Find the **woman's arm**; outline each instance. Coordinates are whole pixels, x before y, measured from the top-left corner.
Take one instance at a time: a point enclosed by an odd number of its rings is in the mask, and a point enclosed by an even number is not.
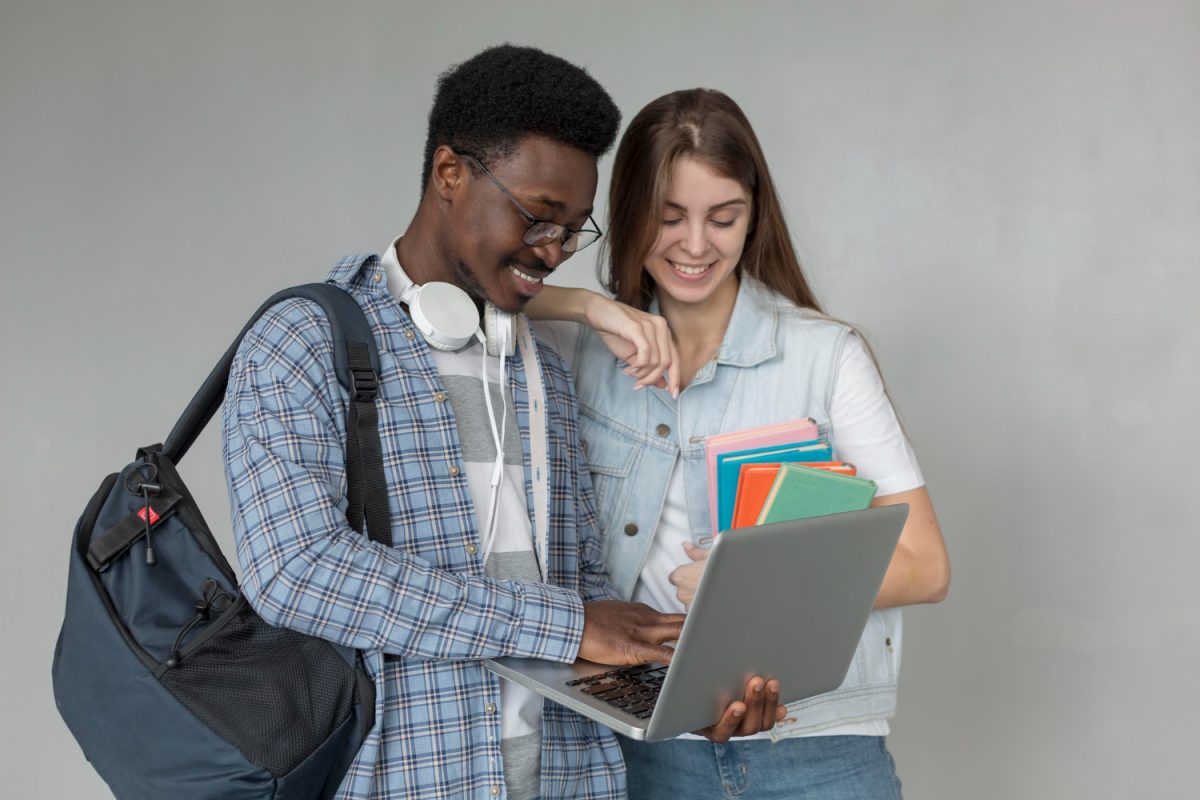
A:
[[[589,300],[589,295],[599,298],[600,294],[584,289],[552,286],[543,283],[541,291],[527,302],[524,311],[531,320],[560,320],[587,324],[583,308]]]
[[[939,603],[947,596],[951,575],[947,552],[928,490],[923,486],[912,490],[875,498],[871,506],[882,506],[903,503],[909,504],[910,511],[894,554],[875,602],[875,608],[887,608],[923,603]]]
[[[531,319],[574,321],[594,329],[602,342],[616,357],[626,363],[625,373],[636,380],[636,390],[652,384],[667,389],[677,396],[679,391],[678,380],[670,368],[678,362],[678,355],[667,324],[663,317],[644,312],[589,290],[543,285],[542,290],[526,304],[525,312]]]

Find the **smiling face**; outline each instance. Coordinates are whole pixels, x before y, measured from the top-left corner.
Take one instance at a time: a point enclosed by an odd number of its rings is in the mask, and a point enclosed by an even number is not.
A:
[[[657,284],[660,303],[666,305],[672,302],[689,305],[702,305],[713,300],[736,295],[736,268],[741,258],[752,218],[751,197],[738,181],[720,174],[707,164],[689,157],[683,157],[674,164],[667,188],[658,238],[645,262],[645,268]]]
[[[448,205],[443,232],[452,277],[444,276],[438,279],[453,281],[479,300],[487,300],[506,312],[519,312],[528,300],[540,292],[542,279],[572,254],[563,251],[559,242],[533,247],[521,240],[530,223],[491,178],[448,148],[441,148],[435,156],[435,173],[442,169],[456,181],[448,191]],[[541,137],[528,137],[522,140],[511,157],[486,167],[533,216],[575,229],[586,227],[591,212],[597,181],[596,159],[581,150]]]

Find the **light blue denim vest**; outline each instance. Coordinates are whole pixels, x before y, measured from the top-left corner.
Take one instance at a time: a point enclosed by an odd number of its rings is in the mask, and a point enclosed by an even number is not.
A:
[[[708,435],[811,416],[836,450],[836,432],[831,429],[829,408],[848,327],[802,311],[755,280],[743,277],[730,323],[716,359],[703,367],[677,401],[657,387],[634,392],[632,379],[623,374],[615,359],[589,328],[582,331],[573,360],[580,410],[581,434],[593,481],[608,568],[615,591],[625,600],[631,597],[661,515],[670,474],[681,456],[690,525],[694,541],[711,533],[703,439]],[[900,658],[901,616],[898,608],[872,612],[844,683],[832,692],[791,705],[787,721],[772,732],[773,739],[894,715]]]

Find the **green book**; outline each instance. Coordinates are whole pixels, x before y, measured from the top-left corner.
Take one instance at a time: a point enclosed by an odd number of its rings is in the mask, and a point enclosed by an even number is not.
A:
[[[876,492],[876,484],[871,480],[793,464],[783,464],[764,504],[757,521],[759,525],[863,509],[869,506]]]

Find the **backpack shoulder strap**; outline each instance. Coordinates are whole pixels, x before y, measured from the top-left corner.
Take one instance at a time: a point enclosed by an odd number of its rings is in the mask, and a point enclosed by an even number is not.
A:
[[[391,546],[390,516],[375,400],[378,392],[379,358],[374,336],[365,315],[356,300],[343,289],[329,283],[311,283],[282,290],[273,295],[256,310],[205,380],[169,434],[162,448],[162,453],[177,465],[211,419],[223,400],[233,359],[245,334],[269,308],[288,299],[306,299],[318,304],[331,324],[333,342],[332,353],[337,380],[348,391],[346,464],[348,488],[347,519],[352,528],[362,533],[365,518],[367,534],[372,540]]]

